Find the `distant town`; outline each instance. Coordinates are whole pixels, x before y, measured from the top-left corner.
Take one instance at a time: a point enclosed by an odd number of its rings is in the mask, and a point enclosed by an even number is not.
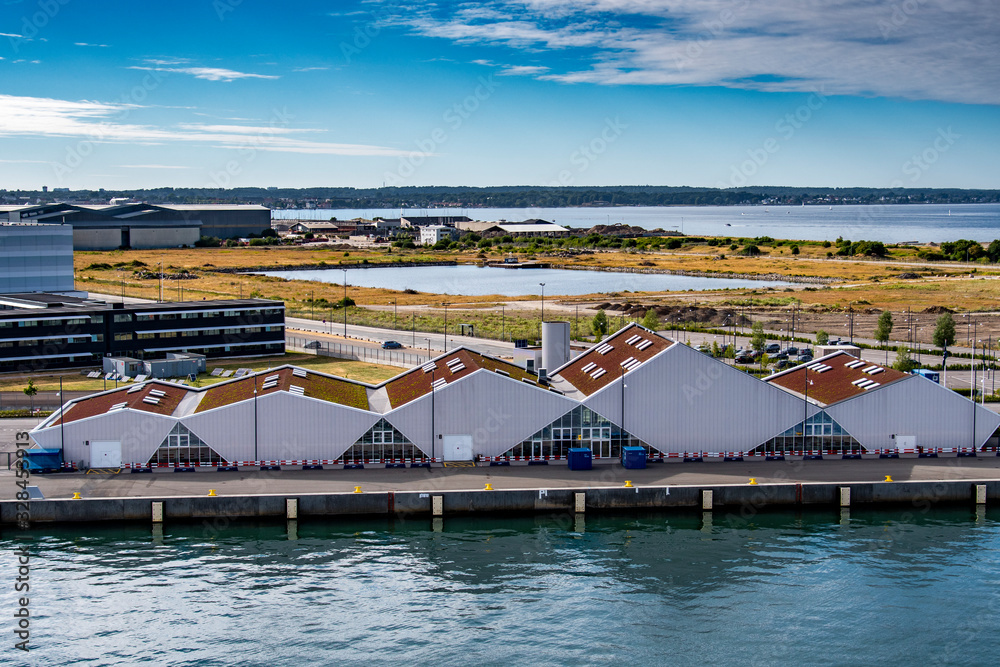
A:
[[[909,188],[840,188],[754,187],[726,189],[660,186],[556,187],[512,186],[490,187],[450,187],[428,186],[372,188],[366,189],[327,187],[303,188],[254,187],[238,188],[165,188],[130,190],[75,190],[43,186],[40,190],[0,190],[0,205],[33,205],[60,202],[88,205],[141,201],[156,204],[258,204],[272,209],[445,208],[481,208],[667,206],[825,205],[906,204],[959,204],[1000,202],[1000,190]]]

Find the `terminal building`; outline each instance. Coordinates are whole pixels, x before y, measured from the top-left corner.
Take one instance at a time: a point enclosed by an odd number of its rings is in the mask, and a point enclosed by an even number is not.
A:
[[[57,224],[13,223],[0,222],[0,295],[36,292],[74,292],[73,229],[68,225]]]
[[[577,357],[569,359],[568,330],[545,324],[541,369],[535,374],[511,363],[462,347],[375,386],[287,365],[198,389],[154,380],[70,401],[30,433],[38,446],[63,450],[65,460],[84,467],[127,467],[272,464],[285,465],[411,462],[415,460],[551,459],[565,457],[570,447],[588,447],[598,460],[616,459],[625,445],[642,446],[652,455],[713,452],[826,451],[840,452],[898,447],[982,447],[1000,426],[1000,416],[920,376],[903,374],[838,352],[762,381],[681,343],[632,324]]]
[[[26,206],[0,206],[0,223],[24,222],[69,225],[72,229],[73,247],[78,250],[102,250],[122,248],[145,249],[191,246],[203,236],[225,239],[259,235],[270,228],[270,209],[256,205],[155,205],[143,203],[127,203],[97,206],[54,203]]]
[[[9,294],[0,297],[0,372],[28,372],[47,369],[102,366],[105,357],[124,357],[138,360],[166,358],[168,353],[193,353],[214,357],[280,354],[284,352],[284,303],[260,299],[129,304],[104,302],[50,294]]]

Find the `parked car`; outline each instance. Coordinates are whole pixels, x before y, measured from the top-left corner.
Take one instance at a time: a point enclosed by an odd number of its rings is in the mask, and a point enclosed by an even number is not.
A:
[[[744,364],[754,363],[754,357],[750,353],[744,352],[734,358],[735,363]]]
[[[784,351],[789,357],[798,355],[799,351],[797,347],[793,346],[788,346]]]
[[[320,341],[313,340],[308,342],[303,346],[307,349],[320,349],[321,345]]]
[[[787,352],[782,351],[774,354],[769,355],[769,358],[776,360],[787,360],[789,356]]]
[[[801,354],[795,359],[800,363],[805,363],[813,361],[813,356],[810,354]]]
[[[798,350],[798,355],[800,356],[804,355],[813,356],[813,351],[809,348],[802,348]]]
[[[400,349],[403,347],[401,343],[391,340],[387,340],[382,343],[381,347],[384,349]]]
[[[771,343],[765,347],[764,351],[770,354],[776,353],[780,351],[780,344],[776,343]]]
[[[775,370],[782,370],[791,366],[791,362],[786,359],[781,359],[775,366]]]

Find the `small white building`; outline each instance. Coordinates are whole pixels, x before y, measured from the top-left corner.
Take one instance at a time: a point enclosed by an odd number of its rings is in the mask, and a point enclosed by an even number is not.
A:
[[[443,225],[428,225],[420,228],[420,245],[433,245],[443,239],[456,240],[460,233],[456,228]]]

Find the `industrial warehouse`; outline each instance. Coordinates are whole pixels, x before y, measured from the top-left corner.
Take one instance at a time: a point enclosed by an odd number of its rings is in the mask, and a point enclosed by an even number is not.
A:
[[[589,448],[597,461],[618,459],[624,446],[642,446],[653,458],[691,453],[840,452],[912,448],[980,448],[1000,426],[1000,416],[923,377],[901,373],[838,351],[761,380],[681,343],[632,324],[570,360],[569,325],[550,321],[543,326],[543,366],[537,372],[461,347],[375,386],[290,366],[245,375],[201,389],[155,380],[70,401],[30,433],[42,448],[63,450],[65,465],[81,468],[194,468],[213,466],[415,465],[435,461],[551,460],[564,458],[570,448]]]

